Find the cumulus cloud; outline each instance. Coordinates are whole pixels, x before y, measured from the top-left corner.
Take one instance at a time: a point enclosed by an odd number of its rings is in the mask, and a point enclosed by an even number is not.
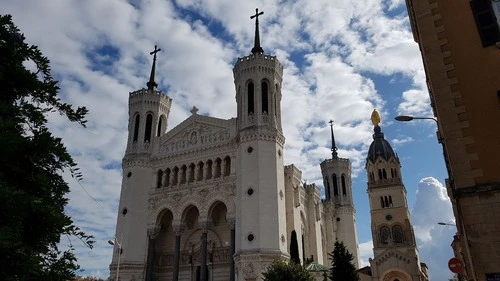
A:
[[[450,245],[456,232],[456,227],[439,225],[436,223],[443,222],[453,224],[454,218],[450,200],[447,195],[445,187],[436,179],[432,177],[422,178],[418,185],[415,204],[411,211],[411,218],[420,253],[421,261],[426,263],[429,268],[432,280],[447,280],[453,276],[447,269],[447,260],[454,256]]]

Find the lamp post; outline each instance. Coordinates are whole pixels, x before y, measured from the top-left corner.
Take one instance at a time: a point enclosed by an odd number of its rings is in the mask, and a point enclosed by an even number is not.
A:
[[[114,240],[108,240],[108,242],[109,244],[114,246],[117,245],[118,247],[118,258],[117,267],[116,276],[115,280],[118,281],[119,279],[120,261],[122,250],[122,235],[120,235],[120,240],[119,242],[115,236],[113,239]]]
[[[455,226],[456,228],[456,225],[454,224],[447,223],[441,222],[436,223],[439,225],[448,226]]]

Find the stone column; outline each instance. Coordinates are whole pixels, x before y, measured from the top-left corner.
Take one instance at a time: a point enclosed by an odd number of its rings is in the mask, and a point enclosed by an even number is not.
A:
[[[235,218],[229,218],[231,219],[227,219],[231,229],[231,235],[230,248],[231,246],[230,253],[230,281],[235,281],[235,264],[234,260],[235,248]]]
[[[172,280],[174,281],[178,281],[179,273],[180,252],[181,229],[181,225],[173,225],[173,230],[176,236],[175,237],[175,247],[174,256],[173,275]]]
[[[153,226],[148,228],[147,233],[148,231],[148,238],[149,238],[148,242],[147,261],[146,268],[145,281],[149,281],[153,280],[153,273],[154,257],[155,245],[155,241],[159,234],[160,230],[160,225],[155,225]]]
[[[200,223],[201,228],[202,230],[201,243],[200,252],[201,250],[200,257],[200,267],[201,265],[200,274],[200,280],[203,281],[208,281],[207,278],[207,263],[206,265],[207,259],[207,237],[208,223]]]

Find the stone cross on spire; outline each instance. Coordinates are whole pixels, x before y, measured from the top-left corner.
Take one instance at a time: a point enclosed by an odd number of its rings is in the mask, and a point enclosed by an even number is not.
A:
[[[331,149],[332,153],[332,158],[334,159],[338,158],[338,156],[337,152],[338,148],[336,146],[333,130],[333,125],[334,121],[332,120],[330,120],[329,123],[330,123],[331,131],[332,145]]]
[[[250,19],[256,18],[255,25],[255,33],[254,46],[251,51],[253,55],[254,54],[262,54],[265,52],[264,51],[260,45],[259,23],[258,17],[264,14],[264,12],[260,12],[260,14],[257,7],[256,10],[256,14],[251,16],[250,15]]]
[[[150,52],[150,55],[153,55],[153,62],[150,77],[149,82],[146,84],[149,90],[154,90],[154,88],[158,86],[156,82],[154,80],[155,74],[156,56],[156,54],[162,49],[157,48],[156,44],[155,47],[154,51]]]

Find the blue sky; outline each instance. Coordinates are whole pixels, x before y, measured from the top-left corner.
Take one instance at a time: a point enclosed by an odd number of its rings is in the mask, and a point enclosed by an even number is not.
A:
[[[450,245],[455,229],[437,225],[438,221],[452,222],[453,218],[449,201],[442,185],[446,177],[441,148],[437,142],[435,122],[422,120],[406,123],[393,121],[396,115],[432,116],[418,45],[413,40],[403,0],[332,1],[328,0],[250,1],[220,0],[137,0],[133,1],[115,0],[48,0],[3,0],[3,13],[10,13],[30,43],[37,45],[51,61],[53,73],[60,83],[62,99],[73,104],[87,106],[90,111],[87,130],[70,123],[57,114],[50,116],[51,128],[56,135],[61,136],[84,172],[84,179],[81,185],[67,176],[71,189],[68,211],[85,231],[96,236],[96,248],[91,251],[75,244],[84,275],[107,276],[112,250],[105,242],[114,235],[121,180],[121,161],[126,145],[128,113],[127,104],[128,93],[144,87],[149,75],[151,63],[150,51],[157,45],[163,50],[158,54],[156,79],[161,89],[174,99],[168,125],[170,130],[187,117],[192,106],[197,106],[202,114],[228,119],[236,115],[232,69],[237,57],[248,55],[253,44],[254,22],[249,19],[257,7],[266,13],[260,18],[262,46],[267,54],[276,55],[285,68],[284,74],[282,107],[286,145],[284,155],[286,164],[293,163],[303,171],[303,178],[322,187],[319,163],[330,156],[330,133],[327,121],[333,118],[339,156],[352,159],[354,172],[353,187],[357,212],[358,236],[364,265],[372,255],[369,211],[364,167],[367,149],[372,139],[371,111],[375,108],[381,112],[383,131],[400,158],[422,261],[429,265],[432,280],[446,280],[450,275],[445,265],[452,254]]]

